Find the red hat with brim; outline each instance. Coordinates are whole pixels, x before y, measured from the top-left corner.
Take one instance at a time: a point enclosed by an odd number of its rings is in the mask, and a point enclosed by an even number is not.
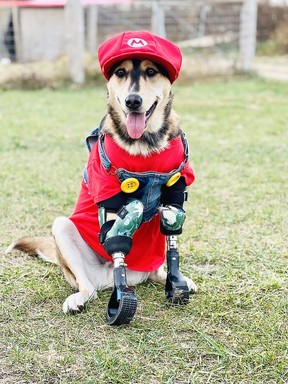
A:
[[[103,74],[108,81],[111,76],[111,69],[115,64],[128,59],[133,59],[150,60],[162,66],[167,71],[170,82],[173,83],[177,78],[179,74],[182,62],[182,56],[180,50],[176,45],[169,41],[146,31],[128,31],[117,35],[108,40],[101,45],[98,50],[98,59]]]

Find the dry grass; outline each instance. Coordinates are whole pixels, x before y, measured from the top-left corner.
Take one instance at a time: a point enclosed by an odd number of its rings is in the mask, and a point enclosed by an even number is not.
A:
[[[64,56],[55,62],[15,63],[6,65],[0,64],[0,87],[7,89],[19,88],[32,89],[37,89],[45,87],[53,89],[61,87],[69,84],[69,79],[67,58]],[[209,79],[217,77],[229,78],[235,73],[236,65],[235,58],[221,55],[212,55],[209,52],[200,54],[192,53],[184,55],[181,75],[177,83],[185,84],[189,81],[193,81]],[[85,57],[85,64],[86,82],[88,85],[97,83],[104,84],[100,71],[97,58],[87,55]]]

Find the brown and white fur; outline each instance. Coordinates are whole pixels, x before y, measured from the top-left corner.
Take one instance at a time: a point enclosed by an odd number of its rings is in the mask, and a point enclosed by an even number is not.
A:
[[[172,100],[171,85],[164,69],[148,60],[127,60],[114,67],[107,85],[108,112],[101,124],[103,132],[112,136],[118,145],[133,155],[140,154],[147,157],[153,152],[163,151],[169,145],[169,141],[180,134],[178,117],[172,108]],[[63,309],[64,313],[81,311],[87,301],[97,297],[97,292],[113,286],[113,264],[105,260],[93,251],[83,239],[74,224],[67,217],[57,217],[54,222],[52,228],[53,237],[22,238],[11,244],[6,251],[6,253],[16,250],[36,254],[46,261],[58,264],[61,268],[67,281],[77,292],[72,294],[64,300]],[[133,139],[128,135],[126,125],[127,116],[130,110],[127,99],[132,96],[141,97],[141,106],[138,107],[137,112],[146,113],[145,129],[141,137],[137,139]],[[162,265],[160,268],[150,273],[144,272],[138,272],[127,269],[127,283],[131,286],[141,283],[149,279],[156,282],[165,283],[166,273]],[[195,292],[198,288],[192,280],[185,278],[190,290]]]

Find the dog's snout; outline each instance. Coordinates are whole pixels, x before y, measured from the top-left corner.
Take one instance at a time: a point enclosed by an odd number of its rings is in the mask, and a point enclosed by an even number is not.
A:
[[[130,109],[131,110],[136,110],[140,108],[142,104],[142,99],[139,95],[135,94],[130,94],[130,95],[126,97],[125,102],[126,107]]]

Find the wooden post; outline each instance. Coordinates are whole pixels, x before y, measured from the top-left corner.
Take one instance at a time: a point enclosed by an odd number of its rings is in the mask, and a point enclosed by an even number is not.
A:
[[[81,4],[80,0],[67,0],[65,8],[65,19],[66,41],[66,45],[68,60],[69,73],[71,80],[75,83],[80,85],[84,83],[85,79],[84,64],[84,15],[83,8]]]
[[[256,50],[256,45],[257,23],[257,0],[244,0],[242,7],[240,19],[240,36],[239,43],[241,64],[241,68],[244,72],[248,72],[252,70],[253,61],[255,56]]]
[[[164,38],[166,37],[165,18],[165,12],[164,8],[160,5],[158,0],[153,0],[152,5],[151,27],[151,31],[157,35],[162,37]]]
[[[87,9],[87,48],[89,53],[94,56],[96,55],[97,43],[97,35],[98,15],[98,9],[97,5],[90,5]]]
[[[12,16],[14,32],[14,39],[16,55],[15,59],[19,62],[22,60],[22,50],[21,37],[20,30],[21,32],[20,19],[20,10],[21,8],[16,7],[12,7]]]

